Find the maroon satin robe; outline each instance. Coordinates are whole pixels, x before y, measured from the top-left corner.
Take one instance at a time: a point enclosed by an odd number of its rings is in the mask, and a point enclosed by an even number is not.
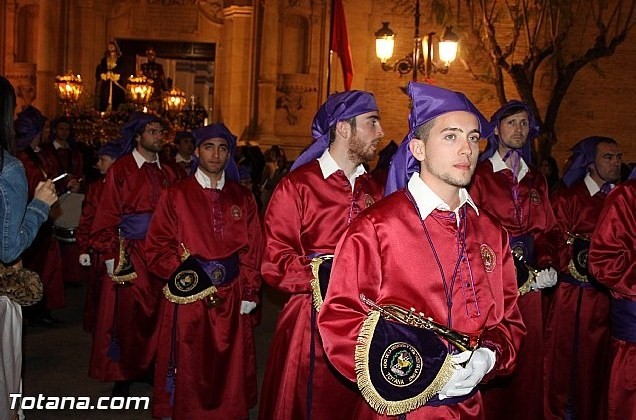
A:
[[[376,183],[369,174],[363,174],[356,179],[354,192],[342,169],[324,179],[318,161],[315,160],[295,170],[282,179],[276,188],[269,203],[265,218],[266,247],[261,268],[264,279],[269,285],[292,295],[279,316],[269,352],[259,409],[259,418],[264,420],[277,419],[305,419],[307,413],[311,339],[313,327],[315,353],[311,392],[311,414],[314,419],[350,419],[356,404],[360,397],[356,389],[333,370],[325,356],[316,326],[312,326],[312,308],[310,254],[333,254],[338,241],[350,223],[362,209],[370,206],[382,197],[382,187]]]
[[[589,268],[598,281],[609,288],[613,299],[636,301],[636,213],[636,180],[632,180],[618,186],[608,195],[594,232],[588,257]],[[612,337],[610,347],[611,368],[608,395],[608,420],[636,419],[636,342],[623,341]],[[632,331],[636,329],[636,325],[632,325]]]
[[[564,419],[567,412],[574,412],[577,420],[595,420],[605,418],[608,379],[609,323],[609,296],[592,283],[574,283],[567,267],[573,256],[572,245],[567,245],[568,233],[591,236],[606,198],[600,192],[591,197],[585,182],[581,181],[570,188],[557,190],[553,199],[553,207],[557,222],[560,237],[557,248],[559,253],[559,280],[544,324],[545,336],[545,364],[544,401],[545,419]]]
[[[327,297],[317,318],[326,354],[333,365],[349,380],[356,381],[354,356],[356,343],[360,329],[369,309],[359,298],[360,293],[379,304],[395,304],[408,309],[412,307],[445,326],[451,320],[451,328],[473,335],[481,335],[481,344],[495,351],[495,365],[485,379],[512,372],[525,330],[517,304],[517,290],[513,263],[505,230],[501,228],[496,220],[484,212],[479,215],[466,203],[467,217],[461,222],[466,224],[466,259],[461,260],[454,282],[451,281],[458,258],[459,235],[455,218],[450,218],[451,212],[435,211],[424,220],[451,291],[452,307],[450,315],[447,307],[443,280],[433,251],[426,238],[420,217],[404,190],[400,190],[381,201],[364,213],[351,225],[338,246]],[[484,419],[481,394],[479,392],[462,403],[438,407],[424,406],[406,414],[409,420],[440,418]],[[360,419],[382,418],[363,400],[353,418]]]
[[[83,203],[82,213],[80,218],[76,236],[79,254],[89,254],[91,259],[91,265],[89,269],[87,288],[83,318],[83,325],[85,330],[89,332],[93,332],[96,324],[102,279],[106,274],[104,259],[100,253],[93,251],[90,245],[91,239],[91,230],[97,209],[100,205],[105,183],[105,179],[100,179],[89,185],[88,190]]]
[[[156,345],[158,312],[163,283],[147,271],[144,240],[126,240],[129,256],[138,277],[126,285],[117,285],[108,277],[102,282],[100,302],[93,341],[89,373],[91,377],[104,381],[138,380],[146,377],[152,370]],[[178,179],[176,169],[162,162],[160,171],[150,170],[146,167],[138,168],[133,156],[130,154],[118,159],[110,168],[107,174],[101,204],[97,210],[92,228],[91,246],[96,251],[103,254],[104,259],[115,258],[115,268],[119,249],[118,228],[123,215],[129,214],[154,212],[162,191]],[[107,354],[113,331],[117,334],[120,346],[120,362],[113,361]],[[116,309],[116,288],[118,304]]]
[[[556,267],[554,240],[556,225],[554,214],[549,200],[547,183],[544,176],[531,167],[519,184],[518,206],[523,216],[520,221],[515,219],[515,207],[512,193],[513,179],[511,170],[507,169],[494,173],[489,159],[478,164],[469,192],[478,208],[488,211],[505,227],[511,237],[530,233],[534,238],[535,261],[527,261],[532,265],[538,268]],[[543,330],[541,292],[530,292],[520,297],[518,303],[527,331],[519,356],[516,370],[511,377],[503,379],[498,383],[494,382],[484,389],[483,395],[486,417],[493,420],[510,418],[510,413],[514,411],[517,420],[535,420],[543,416]]]
[[[191,254],[206,260],[224,259],[237,252],[239,256],[240,276],[229,285],[219,287],[215,295],[222,301],[210,310],[205,299],[186,304],[177,304],[162,298],[154,387],[153,412],[154,417],[171,417],[177,419],[197,419],[210,418],[229,419],[248,418],[248,409],[256,403],[255,353],[252,315],[239,313],[242,300],[258,302],[261,279],[259,270],[263,239],[257,206],[253,194],[241,185],[227,181],[222,190],[203,188],[193,176],[164,192],[155,212],[145,243],[149,269],[161,279],[168,279],[180,264],[183,244]],[[173,407],[170,404],[170,395],[166,391],[166,377],[172,349],[176,357],[176,382]],[[176,322],[176,340],[173,344],[173,326]]]

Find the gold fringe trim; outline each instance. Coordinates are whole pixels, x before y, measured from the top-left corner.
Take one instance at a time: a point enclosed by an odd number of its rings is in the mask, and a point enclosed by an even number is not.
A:
[[[568,264],[568,269],[571,275],[577,280],[583,282],[589,282],[588,277],[585,275],[580,274],[576,268],[576,267],[572,258]]]
[[[327,259],[332,259],[334,255],[325,255],[313,258],[310,263],[313,278],[310,282],[312,293],[312,303],[316,311],[319,312],[323,303],[323,300],[320,289],[319,274],[319,268],[322,263]]]
[[[216,293],[217,289],[214,285],[196,294],[190,296],[184,297],[180,297],[176,296],[171,293],[167,284],[163,288],[163,292],[166,299],[173,303],[182,304],[187,304],[203,299]]]
[[[118,275],[124,267],[124,261],[126,261],[132,266],[129,257],[125,251],[125,240],[120,234],[119,239],[119,253],[118,264],[114,271],[113,276],[111,276],[112,280],[118,284],[123,284],[131,282],[138,277],[135,271],[125,275]]]
[[[133,272],[122,276],[114,274],[115,275],[111,276],[112,281],[118,284],[132,283],[133,280],[137,278],[137,276],[136,272]]]
[[[381,315],[378,311],[371,311],[363,323],[359,334],[355,351],[355,368],[357,379],[357,385],[363,397],[372,408],[380,414],[393,415],[398,415],[406,413],[416,409],[424,405],[439,392],[452,376],[455,370],[451,357],[447,354],[441,368],[434,379],[428,387],[419,394],[413,397],[399,401],[389,401],[381,397],[373,385],[371,381],[368,365],[370,346],[375,329]]]
[[[532,285],[535,280],[536,276],[535,272],[531,271],[529,271],[528,279],[523,285],[518,288],[518,296],[522,296],[526,294],[531,291],[532,291]]]

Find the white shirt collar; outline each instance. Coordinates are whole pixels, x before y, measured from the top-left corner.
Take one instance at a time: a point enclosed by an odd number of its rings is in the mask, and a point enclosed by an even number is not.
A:
[[[498,150],[488,159],[491,161],[493,168],[493,172],[498,172],[506,169],[511,170],[506,165],[501,156]],[[529,169],[526,163],[522,157],[520,157],[520,166],[519,171],[517,175],[517,182],[520,182],[525,176],[528,172]]]
[[[465,188],[460,188],[459,193],[460,205],[455,209],[450,209],[449,205],[442,200],[420,177],[419,173],[415,172],[411,177],[408,183],[408,188],[414,199],[423,220],[431,214],[435,209],[443,211],[454,211],[458,226],[459,224],[459,210],[464,204],[468,203],[475,211],[479,216],[479,211]]]
[[[184,162],[189,163],[192,161],[192,155],[189,160],[188,158],[187,160],[179,153],[177,153],[175,157],[175,162],[178,163]]]
[[[64,149],[68,149],[70,148],[68,144],[68,142],[66,145],[62,145],[56,138],[53,142],[53,145],[56,150],[61,148]]]
[[[195,178],[202,187],[208,189],[212,188],[210,178],[198,167],[195,173]],[[225,182],[225,172],[223,171],[220,178],[217,182],[215,189],[219,189],[220,190],[224,188]]]
[[[341,169],[331,155],[328,149],[326,149],[318,160],[322,174],[324,179],[326,179],[334,173]],[[353,189],[354,184],[357,177],[367,172],[364,167],[364,166],[360,164],[356,168],[352,175],[348,179]]]
[[[587,173],[584,179],[584,182],[590,194],[590,196],[593,196],[601,190],[601,187],[599,187],[595,180],[593,180],[590,174],[591,173]],[[615,184],[610,184],[612,190],[615,186]]]
[[[135,148],[132,153],[133,156],[138,167],[139,168],[141,168],[144,163],[147,162],[152,163],[156,163],[159,168],[161,169],[161,165],[157,154],[155,154],[156,158],[154,161],[148,161],[140,154],[136,148]]]

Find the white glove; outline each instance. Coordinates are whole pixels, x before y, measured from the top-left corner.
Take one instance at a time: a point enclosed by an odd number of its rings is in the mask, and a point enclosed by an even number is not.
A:
[[[247,301],[241,301],[240,314],[248,314],[252,312],[257,305],[255,302]]]
[[[451,379],[447,382],[439,393],[439,399],[442,400],[449,397],[457,397],[467,395],[481,382],[483,378],[493,367],[495,363],[495,354],[492,350],[482,347],[475,350],[471,356],[469,351],[461,353],[452,357],[454,362],[460,363],[469,357],[468,361],[465,367],[458,366]]]
[[[533,287],[534,290],[547,288],[552,287],[556,285],[558,276],[556,270],[551,267],[549,269],[545,269],[540,271],[536,276],[535,283],[537,288]]]
[[[105,261],[105,265],[107,270],[107,274],[110,276],[113,276],[114,270],[114,259],[110,259]]]
[[[91,265],[91,259],[89,254],[81,254],[79,257],[79,263],[81,266],[88,267]]]

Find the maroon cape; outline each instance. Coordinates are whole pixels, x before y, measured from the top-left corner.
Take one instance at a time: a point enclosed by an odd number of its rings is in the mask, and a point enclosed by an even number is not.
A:
[[[89,376],[104,381],[136,380],[146,377],[152,369],[156,347],[158,311],[159,302],[162,296],[162,282],[147,272],[144,240],[126,240],[130,258],[138,277],[130,284],[118,285],[108,278],[102,282],[100,302],[92,349]],[[123,215],[141,213],[152,213],[155,209],[162,191],[178,179],[176,169],[162,162],[160,171],[145,167],[138,168],[133,156],[130,154],[118,159],[110,168],[107,175],[101,203],[97,210],[92,229],[92,248],[103,255],[105,259],[113,258],[117,255],[119,247],[118,228]],[[120,360],[116,361],[107,355],[113,335],[119,340],[120,352]]]
[[[559,230],[559,280],[544,324],[545,334],[545,363],[544,367],[545,419],[564,419],[567,412],[574,413],[577,420],[592,420],[605,418],[608,375],[609,326],[609,295],[590,282],[579,282],[570,275],[568,264],[573,258],[573,246],[567,244],[568,233],[591,237],[606,197],[600,192],[591,197],[585,182],[581,181],[569,189],[563,188],[557,191],[553,199],[553,206]]]
[[[371,179],[369,174],[360,175],[356,180],[354,190],[341,169],[324,180],[318,160],[315,160],[295,170],[283,178],[274,191],[265,216],[266,247],[261,270],[267,284],[292,295],[279,316],[269,352],[259,410],[259,418],[264,420],[277,419],[304,419],[307,414],[311,340],[313,328],[315,357],[311,391],[311,414],[313,418],[351,419],[357,401],[361,398],[356,389],[336,372],[326,359],[317,329],[312,323],[312,300],[310,282],[312,278],[310,264],[311,254],[333,254],[338,241],[350,223],[360,211],[381,198],[383,189]]]
[[[495,219],[484,213],[479,215],[466,203],[467,217],[461,222],[466,223],[465,238],[466,258],[458,262],[458,249],[461,240],[455,218],[447,217],[452,213],[435,211],[424,220],[446,279],[451,288],[452,310],[448,313],[443,280],[434,253],[426,238],[419,215],[403,189],[389,196],[361,215],[348,229],[338,247],[327,297],[318,318],[318,322],[326,353],[333,365],[349,380],[356,381],[354,354],[358,335],[369,308],[358,298],[361,294],[381,305],[393,304],[408,308],[414,307],[437,322],[471,335],[481,335],[481,343],[495,351],[496,362],[488,377],[509,373],[513,369],[525,331],[517,305],[517,289],[507,235]],[[462,403],[438,407],[424,406],[406,414],[408,419],[455,418],[478,419],[484,416],[480,392]],[[364,401],[353,418],[360,419],[382,418]],[[459,266],[455,282],[451,282],[455,266]]]
[[[79,222],[76,238],[79,254],[89,254],[91,258],[91,265],[89,270],[86,296],[84,310],[83,325],[85,330],[89,332],[93,332],[96,324],[102,279],[106,274],[106,270],[103,256],[99,253],[93,251],[90,245],[91,239],[91,230],[97,209],[100,205],[105,183],[105,179],[100,179],[89,185],[88,190],[83,203],[82,213]]]
[[[543,175],[531,167],[519,184],[519,208],[515,209],[512,193],[513,178],[511,170],[493,172],[491,160],[485,160],[478,165],[470,188],[470,194],[477,206],[495,216],[512,237],[524,234],[531,234],[534,238],[535,261],[529,261],[533,266],[543,268],[556,265],[556,261],[553,237],[557,223],[549,200],[547,183]],[[515,413],[515,418],[521,420],[535,420],[543,416],[543,336],[541,293],[531,292],[520,297],[518,303],[527,331],[519,356],[517,369],[511,377],[503,379],[498,383],[492,382],[484,391],[484,402],[486,417],[493,420],[510,418],[510,413]],[[522,214],[521,220],[515,220],[515,210]]]
[[[252,316],[239,314],[242,300],[257,302],[261,281],[259,270],[263,238],[256,202],[251,192],[239,184],[227,181],[222,190],[203,188],[193,176],[165,191],[157,207],[148,233],[146,251],[150,270],[159,277],[167,280],[180,264],[184,246],[194,255],[205,260],[224,259],[237,252],[239,257],[239,277],[230,284],[219,288],[217,295],[222,301],[212,309],[208,308],[206,299],[184,304],[173,303],[164,298],[161,302],[161,315],[154,386],[153,413],[154,417],[191,418],[217,418],[222,419],[247,418],[249,408],[256,403],[255,351],[253,336]],[[174,391],[174,405],[170,404],[170,395],[166,390],[166,376],[172,355],[176,363],[176,385]]]
[[[609,288],[613,299],[636,301],[636,218],[634,210],[636,206],[636,180],[631,180],[617,187],[608,195],[594,232],[588,257],[588,263],[592,273],[598,281]],[[612,337],[610,351],[611,369],[608,396],[608,420],[636,419],[636,342],[620,340]],[[631,331],[636,330],[636,325],[631,325]]]

